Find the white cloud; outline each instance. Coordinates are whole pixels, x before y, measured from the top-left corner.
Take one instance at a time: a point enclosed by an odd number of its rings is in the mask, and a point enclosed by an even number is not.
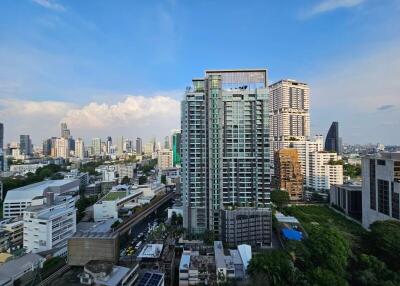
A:
[[[4,118],[6,142],[16,140],[19,134],[31,134],[33,139],[36,144],[49,137],[59,135],[59,123],[63,121],[67,122],[74,137],[82,137],[89,141],[91,137],[122,136],[132,139],[139,135],[145,139],[155,136],[159,138],[169,134],[172,129],[179,128],[180,124],[180,101],[162,94],[172,94],[167,92],[147,97],[128,95],[122,100],[113,104],[93,102],[80,106],[68,102],[19,100],[11,99],[0,99],[0,118]]]
[[[66,10],[66,8],[62,5],[58,3],[54,0],[31,0],[35,3],[41,6],[51,10],[62,12]]]
[[[316,5],[311,8],[306,14],[308,17],[319,14],[324,13],[335,10],[341,8],[349,8],[357,6],[366,1],[364,0],[323,0]]]

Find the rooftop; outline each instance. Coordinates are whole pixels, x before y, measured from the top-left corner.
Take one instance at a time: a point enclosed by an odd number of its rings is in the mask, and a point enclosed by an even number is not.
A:
[[[159,258],[162,252],[163,248],[163,244],[146,244],[138,256],[138,258]]]
[[[158,286],[163,279],[164,279],[164,275],[163,273],[147,272],[146,272],[142,278],[140,280],[138,284],[138,286]]]
[[[77,232],[89,232],[106,233],[110,231],[111,230],[111,226],[115,221],[115,219],[109,219],[104,221],[98,222],[81,222],[77,224]]]
[[[121,199],[127,196],[127,191],[112,191],[114,192],[110,192],[104,197],[103,197],[102,201],[113,201]]]
[[[0,266],[0,280],[11,277],[15,276],[25,269],[29,268],[33,265],[37,265],[41,263],[44,259],[40,256],[36,254],[30,253],[21,257],[7,262]]]

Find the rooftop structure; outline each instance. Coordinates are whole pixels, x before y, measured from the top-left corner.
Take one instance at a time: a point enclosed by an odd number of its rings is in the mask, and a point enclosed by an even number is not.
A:
[[[15,281],[32,272],[37,268],[42,268],[45,259],[37,254],[29,253],[19,258],[9,261],[5,263],[0,266],[0,285],[13,285],[14,281]]]
[[[138,258],[159,258],[162,252],[163,248],[163,244],[146,244],[138,256]]]
[[[164,275],[163,273],[147,272],[146,272],[137,285],[140,286],[164,286]]]

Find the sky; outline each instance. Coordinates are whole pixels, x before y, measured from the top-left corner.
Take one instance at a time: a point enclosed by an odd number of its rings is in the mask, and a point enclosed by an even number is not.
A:
[[[311,90],[311,133],[325,135],[332,121],[339,121],[343,143],[369,143],[400,144],[400,0],[257,0],[242,1],[236,0],[157,0],[136,1],[126,0],[1,0],[0,5],[0,121],[5,124],[5,142],[17,141],[19,134],[30,134],[34,143],[38,144],[50,136],[59,136],[60,122],[67,122],[74,137],[82,137],[89,141],[91,137],[122,136],[133,139],[139,136],[146,140],[155,135],[160,140],[172,130],[180,127],[180,103],[186,86],[190,85],[192,78],[201,77],[206,69],[230,69],[264,67],[268,69],[270,84],[285,77],[308,83]]]

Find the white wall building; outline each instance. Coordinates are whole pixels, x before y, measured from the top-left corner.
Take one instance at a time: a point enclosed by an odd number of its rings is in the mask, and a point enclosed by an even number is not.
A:
[[[36,197],[45,195],[45,193],[50,192],[55,193],[56,195],[64,193],[75,192],[76,194],[79,190],[80,181],[76,179],[65,179],[63,180],[50,180],[44,181],[8,191],[4,200],[3,209],[3,217],[6,218],[21,216],[26,207],[30,206],[32,204],[32,200]]]
[[[131,179],[134,178],[134,173],[136,168],[136,164],[134,163],[130,164],[121,164],[117,165],[117,171],[119,175],[120,180],[121,179],[125,177],[127,177]]]
[[[57,157],[68,158],[69,156],[70,151],[69,146],[69,140],[65,138],[58,138],[56,139],[55,140],[55,146],[54,150],[55,152],[54,157]]]
[[[39,164],[29,164],[15,165],[11,165],[10,168],[10,172],[14,173],[15,174],[25,175],[28,173],[35,173],[37,169],[43,167],[48,164],[37,163]]]
[[[315,191],[319,191],[330,190],[331,185],[339,185],[343,184],[343,165],[336,162],[342,158],[335,153],[323,151],[319,152],[314,152],[310,154],[310,170],[309,185],[307,186]]]
[[[86,158],[85,157],[85,152],[84,141],[80,138],[79,138],[75,140],[75,157],[82,159]]]
[[[54,198],[54,194],[48,194],[46,199],[38,199],[33,201],[31,206],[26,208],[23,214],[24,225],[23,244],[24,249],[28,252],[36,253],[56,248],[66,247],[67,240],[76,230],[76,216],[75,199],[71,196],[58,196]]]
[[[362,223],[365,228],[369,228],[370,224],[376,221],[381,220],[393,219],[398,220],[400,219],[399,200],[400,202],[400,153],[380,153],[376,155],[364,157],[362,161]]]

